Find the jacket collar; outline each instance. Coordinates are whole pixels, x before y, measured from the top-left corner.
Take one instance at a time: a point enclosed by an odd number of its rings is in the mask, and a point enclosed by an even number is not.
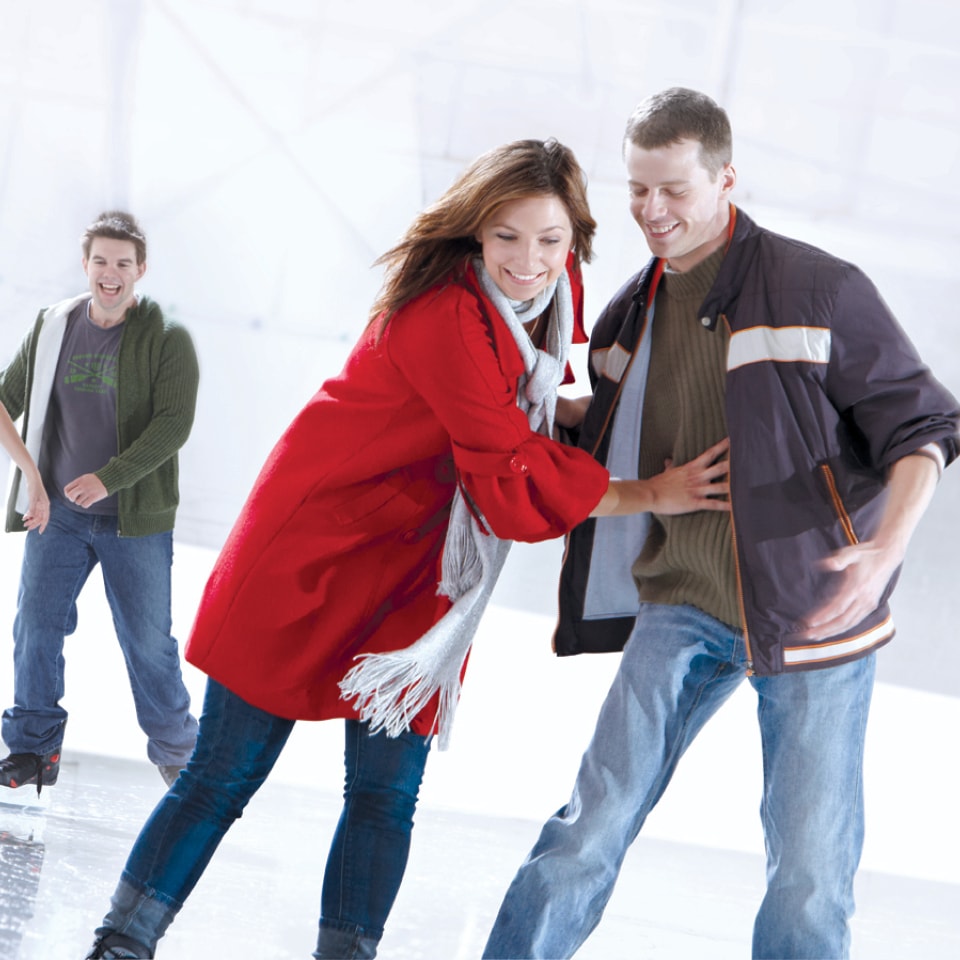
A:
[[[748,215],[738,208],[732,209],[733,228],[717,278],[700,308],[700,317],[710,321],[703,325],[713,330],[721,316],[730,311],[743,285],[745,277],[753,262],[762,231]]]
[[[701,316],[711,315],[713,327],[721,310],[717,308],[716,303],[726,304],[730,298],[729,291],[738,291],[749,259],[742,256],[746,245],[756,241],[761,230],[748,215],[731,203],[726,253],[716,280],[701,308]],[[655,295],[656,287],[665,266],[664,260],[655,257],[650,259],[638,275],[635,289],[632,298],[635,302],[646,303]]]

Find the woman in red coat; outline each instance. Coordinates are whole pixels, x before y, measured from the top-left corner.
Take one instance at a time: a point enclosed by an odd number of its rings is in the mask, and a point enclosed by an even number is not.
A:
[[[719,448],[649,481],[612,481],[591,455],[553,440],[554,427],[574,418],[557,396],[575,329],[582,339],[580,263],[589,259],[595,226],[586,201],[585,178],[570,150],[554,141],[511,142],[477,159],[439,201],[419,215],[398,245],[381,258],[387,276],[366,328],[340,375],[325,383],[287,430],[268,459],[209,579],[185,655],[210,676],[195,755],[139,834],[90,957],[149,957],[228,829],[271,769],[297,719],[343,718],[346,722],[346,785],[344,807],[326,866],[316,958],[373,957],[406,865],[413,814],[432,734],[445,744],[473,634],[511,540],[535,541],[561,535],[588,516],[632,512],[721,508],[714,495],[726,491]]]

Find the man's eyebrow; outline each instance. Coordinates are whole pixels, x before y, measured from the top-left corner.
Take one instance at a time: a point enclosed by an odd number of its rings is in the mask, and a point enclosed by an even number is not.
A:
[[[658,184],[660,186],[670,186],[685,185],[691,182],[686,178],[679,178],[679,179],[663,181]],[[645,186],[647,185],[641,181],[630,178],[627,182],[632,185]]]

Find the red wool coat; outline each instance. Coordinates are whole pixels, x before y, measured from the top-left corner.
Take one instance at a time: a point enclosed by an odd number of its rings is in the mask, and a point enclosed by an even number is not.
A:
[[[609,474],[587,453],[532,433],[516,402],[517,379],[523,372],[522,360],[509,331],[469,271],[465,280],[430,290],[398,311],[378,341],[379,324],[368,326],[338,375],[325,383],[284,433],[265,464],[207,582],[185,653],[187,660],[250,703],[291,720],[356,716],[351,704],[341,699],[338,684],[358,654],[406,648],[447,612],[449,600],[435,595],[450,506],[458,477],[498,537],[531,542],[561,535],[588,516],[607,488]],[[572,275],[579,339],[583,289]],[[429,733],[433,726],[432,710],[413,725],[417,733]]]

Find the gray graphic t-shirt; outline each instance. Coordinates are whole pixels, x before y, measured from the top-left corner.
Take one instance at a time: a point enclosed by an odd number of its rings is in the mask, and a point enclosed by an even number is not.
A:
[[[62,343],[44,436],[40,468],[49,495],[58,497],[79,512],[109,515],[117,515],[117,496],[113,495],[85,509],[68,502],[63,494],[64,486],[81,475],[97,471],[118,453],[116,414],[119,345],[123,329],[122,322],[107,329],[99,327],[88,318],[89,300],[79,305],[70,313]]]

